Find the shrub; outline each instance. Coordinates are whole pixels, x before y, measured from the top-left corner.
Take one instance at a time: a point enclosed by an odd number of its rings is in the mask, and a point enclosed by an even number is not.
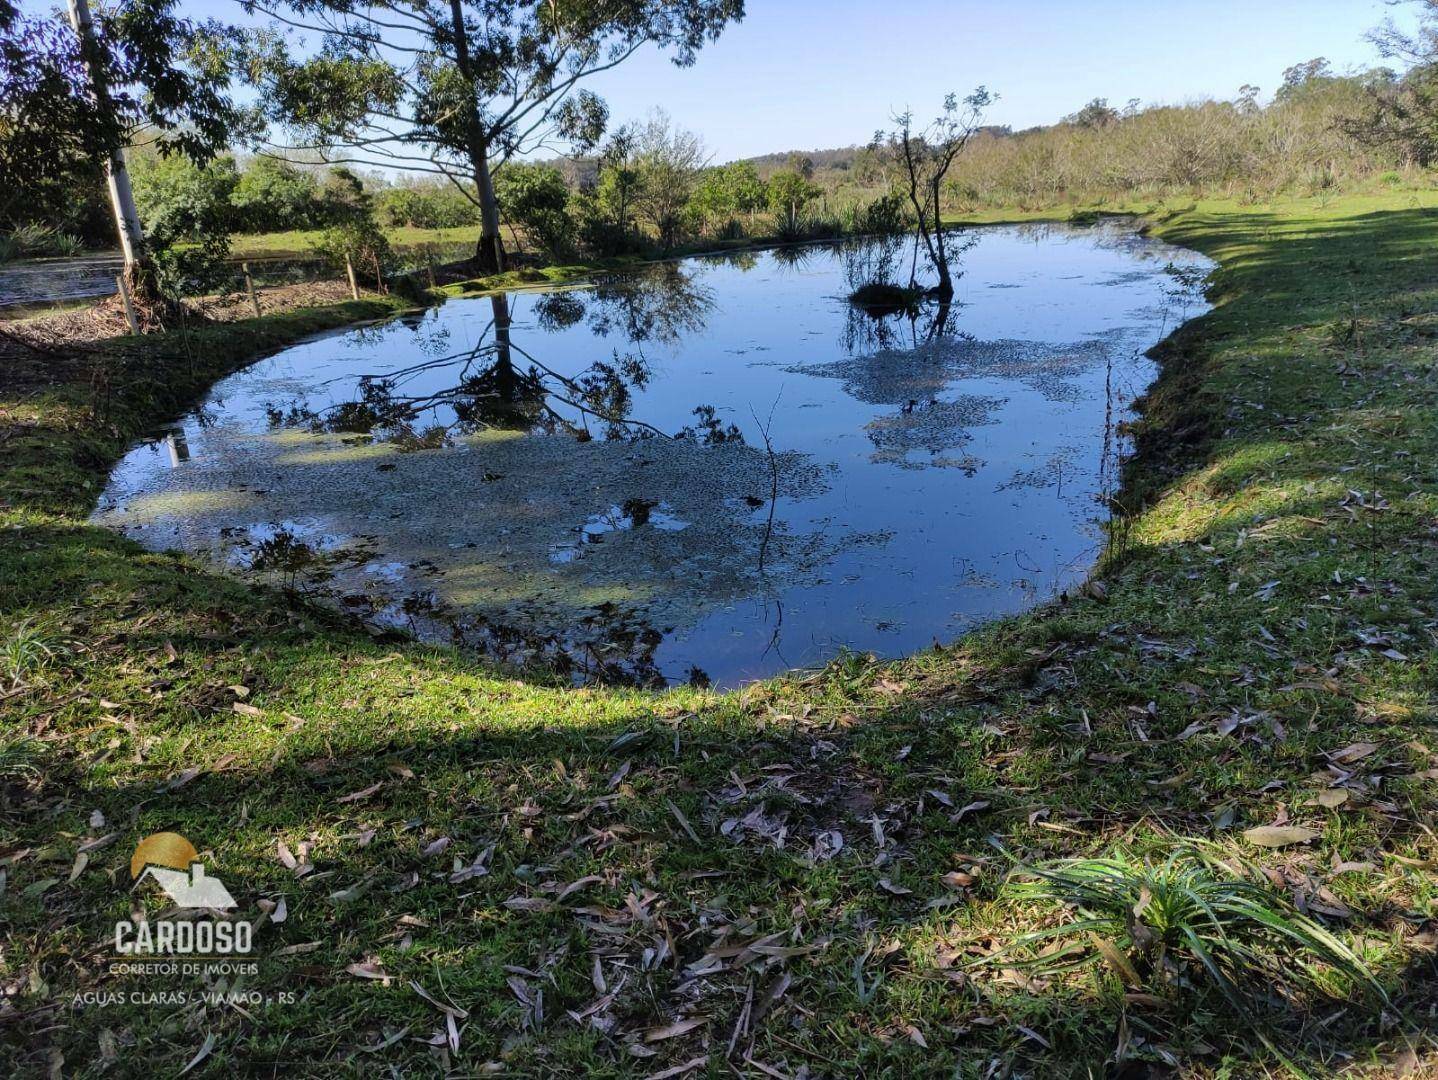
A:
[[[520,225],[534,242],[553,258],[561,258],[573,251],[575,228],[568,212],[569,192],[561,173],[551,166],[512,164],[501,170],[496,179],[496,191],[503,213],[511,223]]]
[[[770,177],[767,186],[767,199],[770,210],[777,216],[786,217],[791,221],[799,219],[805,207],[820,195],[820,189],[796,170],[781,170]]]
[[[317,185],[313,175],[286,162],[268,157],[255,157],[241,173],[230,195],[230,203],[235,209],[235,224],[238,231],[261,232],[306,228],[313,224],[316,206]]]
[[[73,255],[83,249],[83,242],[75,235],[61,231],[55,226],[36,223],[26,223],[15,228],[8,236],[0,237],[0,262],[13,258]]]
[[[346,221],[326,229],[312,245],[313,251],[337,270],[344,269],[347,258],[361,281],[373,276],[377,291],[386,292],[384,277],[394,266],[393,254],[387,239],[371,214],[357,215]]]
[[[387,189],[380,198],[381,215],[389,225],[433,229],[456,228],[479,223],[480,217],[478,207],[461,192],[420,185]]]
[[[845,226],[847,232],[858,235],[891,235],[904,232],[909,224],[905,201],[902,195],[895,192],[879,196],[863,206],[848,210]]]

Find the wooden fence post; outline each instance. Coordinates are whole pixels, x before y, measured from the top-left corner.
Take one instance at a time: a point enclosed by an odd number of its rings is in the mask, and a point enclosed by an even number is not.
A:
[[[129,287],[124,274],[120,274],[116,279],[131,334],[137,336],[141,335],[141,330],[134,307]]]
[[[359,299],[359,292],[354,267],[350,257],[347,253],[345,257],[345,263],[352,297],[355,301]]]
[[[256,318],[262,317],[261,309],[258,297],[254,287],[248,263],[243,261],[242,266],[246,289],[252,304]]]

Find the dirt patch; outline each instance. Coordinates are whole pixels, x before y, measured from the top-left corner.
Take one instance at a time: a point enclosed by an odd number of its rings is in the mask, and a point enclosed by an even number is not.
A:
[[[129,329],[122,302],[116,295],[87,306],[31,318],[0,323],[0,342],[42,352],[83,350],[102,341],[128,334]],[[339,280],[282,285],[257,289],[262,315],[276,315],[303,308],[336,304],[352,299],[348,284]],[[185,315],[198,321],[233,322],[255,317],[248,294],[241,292],[185,300],[181,302]],[[375,297],[372,291],[361,290],[361,297]],[[152,329],[161,330],[157,322]]]
[[[301,308],[341,303],[353,298],[346,281],[319,281],[267,287],[257,289],[262,315],[277,314]],[[187,302],[189,307],[204,318],[218,322],[234,322],[254,317],[254,311],[247,294],[241,292],[197,299]],[[361,289],[361,296],[375,296],[372,290]]]

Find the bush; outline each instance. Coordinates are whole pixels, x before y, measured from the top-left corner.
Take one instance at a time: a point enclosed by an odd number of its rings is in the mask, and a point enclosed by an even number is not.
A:
[[[770,210],[777,216],[797,220],[807,205],[820,195],[820,189],[795,170],[781,170],[770,177],[767,186],[767,199]]]
[[[858,235],[892,235],[906,231],[909,222],[904,197],[896,192],[879,196],[863,206],[850,211],[845,222],[846,232]]]
[[[239,180],[233,158],[223,157],[199,166],[183,156],[136,155],[130,169],[137,208],[142,218],[147,243],[156,264],[158,286],[166,295],[176,298],[204,293],[229,282],[232,274],[228,265],[229,237],[234,211],[229,199]]]
[[[311,227],[315,222],[317,186],[314,176],[286,162],[267,157],[255,157],[239,176],[230,197],[231,204],[235,209],[235,225],[238,232],[268,232]]]
[[[480,223],[479,207],[459,191],[426,185],[398,187],[386,190],[380,197],[380,212],[384,221],[392,226],[434,229],[456,228]]]
[[[1290,190],[1306,193],[1390,170],[1402,163],[1395,147],[1367,144],[1355,135],[1371,125],[1374,75],[1336,77],[1300,64],[1271,105],[1261,109],[1249,95],[1234,102],[1207,101],[1180,106],[1163,106],[1106,115],[1102,123],[1068,122],[1017,134],[994,130],[979,134],[955,163],[945,192],[950,206],[1006,205],[1035,209],[1068,201],[1095,203],[1110,197],[1144,198],[1210,193],[1252,198]]]
[[[312,245],[312,249],[334,269],[343,270],[348,259],[358,279],[363,281],[373,277],[377,291],[386,292],[384,277],[394,267],[394,257],[387,239],[371,214],[354,216],[349,220],[326,229]]]
[[[1009,893],[1022,903],[1062,904],[1064,920],[1051,928],[1022,936],[1015,944],[1021,948],[1039,947],[1030,960],[1003,950],[991,959],[1051,974],[1084,966],[1100,958],[1126,983],[1170,998],[1198,992],[1217,996],[1239,1016],[1253,1018],[1279,994],[1291,999],[1302,990],[1336,998],[1357,990],[1382,1003],[1387,997],[1362,959],[1320,923],[1296,910],[1289,898],[1275,890],[1260,869],[1233,858],[1221,859],[1210,845],[1181,844],[1163,858],[1143,857],[1122,848],[1103,858],[1071,859],[1039,866],[1018,866],[1009,880]]]
[[[561,173],[552,167],[540,165],[509,164],[496,176],[496,192],[503,216],[511,223],[521,226],[532,240],[552,258],[562,258],[573,252],[575,229],[568,212],[569,192]]]
[[[601,258],[610,258],[622,255],[643,253],[648,247],[643,237],[632,228],[620,224],[606,209],[599,195],[593,190],[574,192],[567,209],[574,226],[576,239],[584,251]]]

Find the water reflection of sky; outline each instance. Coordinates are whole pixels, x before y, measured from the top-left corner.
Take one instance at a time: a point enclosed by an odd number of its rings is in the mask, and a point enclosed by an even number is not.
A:
[[[847,305],[842,255],[832,248],[690,260],[649,273],[647,289],[611,282],[566,293],[511,293],[507,313],[516,369],[538,360],[562,381],[636,355],[650,368],[643,386],[628,385],[628,416],[669,433],[696,424],[695,406],[713,405],[715,424],[739,428],[747,446],[661,446],[658,440],[605,444],[605,424],[588,419],[596,440],[578,444],[570,433],[454,437],[448,447],[404,453],[344,437],[272,429],[272,412],[302,403],[313,416],[355,398],[357,376],[402,373],[399,392],[419,399],[454,388],[463,361],[423,364],[494,344],[497,307],[489,298],[460,299],[396,323],[302,343],[225,380],[182,428],[186,446],[139,446],[116,469],[97,516],[148,543],[220,554],[220,532],[293,520],[355,541],[357,558],[334,577],[339,588],[376,595],[372,612],[399,618],[397,595],[407,587],[498,621],[529,620],[533,630],[644,649],[657,670],[674,679],[696,667],[723,685],[827,659],[841,647],[895,654],[954,637],[976,621],[1019,609],[1081,579],[1101,540],[1102,497],[1116,478],[1114,426],[1154,374],[1142,353],[1202,303],[1177,285],[1165,265],[1201,266],[1200,260],[1114,226],[1080,230],[1041,226],[985,229],[966,255],[947,335],[930,341],[931,314],[892,320],[882,341]],[[414,428],[455,421],[452,399],[417,415]],[[562,422],[578,419],[563,382],[549,406]]]

